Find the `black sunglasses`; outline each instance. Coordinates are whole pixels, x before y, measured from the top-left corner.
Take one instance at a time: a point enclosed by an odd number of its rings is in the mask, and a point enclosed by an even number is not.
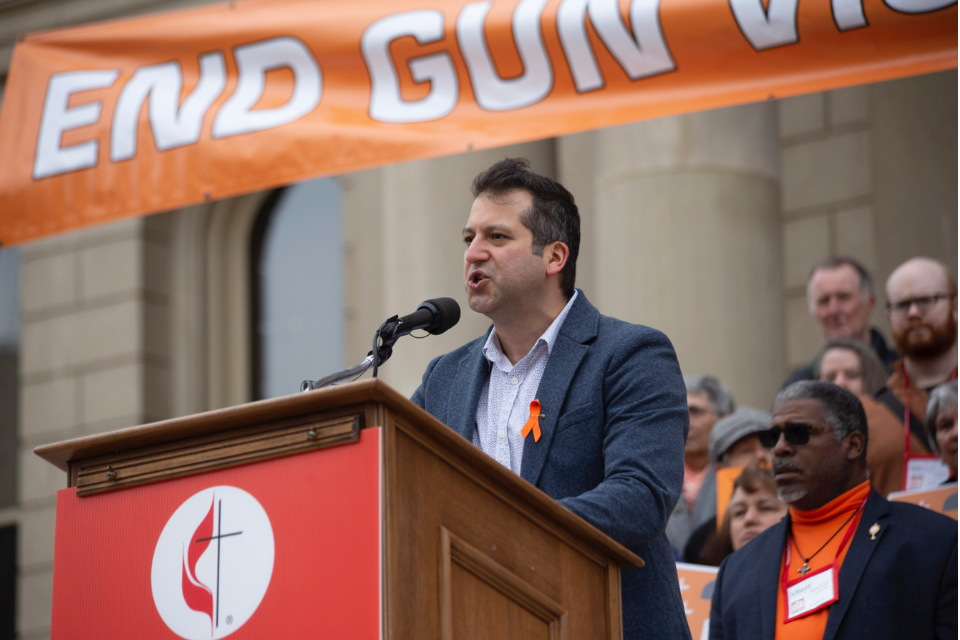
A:
[[[814,432],[822,432],[824,429],[807,424],[788,424],[785,428],[777,427],[756,433],[762,446],[769,449],[775,447],[780,438],[782,432],[787,442],[792,445],[803,445],[808,443],[810,438],[810,434]]]

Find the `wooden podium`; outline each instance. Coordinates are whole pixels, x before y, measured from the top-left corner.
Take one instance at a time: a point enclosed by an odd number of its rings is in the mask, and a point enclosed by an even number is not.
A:
[[[363,539],[360,525],[347,525],[368,499],[350,495],[352,491],[378,493],[371,509],[379,552],[372,552],[366,586],[378,603],[379,611],[349,614],[348,621],[367,616],[368,636],[393,639],[621,639],[620,567],[641,567],[644,561],[505,468],[384,383],[370,380],[38,447],[35,453],[67,472],[69,486],[58,495],[53,638],[110,637],[113,630],[146,638],[207,637],[259,637],[309,631],[346,609],[342,603],[324,610],[324,601],[353,602],[349,587],[336,587],[323,596],[324,575],[344,581],[353,569],[330,569],[323,557],[350,567],[337,543],[321,544],[324,526],[349,541]],[[206,488],[205,481],[224,497],[228,485],[243,486],[264,504],[276,542],[270,541],[272,572],[261,607],[266,625],[253,610],[246,625],[230,630],[219,590],[237,582],[227,575],[226,554],[243,536],[227,539],[230,522],[210,504],[206,520],[195,517],[184,539],[216,543],[216,609],[199,601],[213,596],[213,579],[201,580],[204,547],[184,549],[174,562],[178,603],[211,627],[210,634],[173,633],[158,596],[160,542],[173,520],[166,521],[184,496]],[[372,472],[342,456],[367,442]],[[143,572],[153,558],[153,604]],[[315,497],[339,501],[340,506],[312,506]],[[112,607],[138,613],[127,623]],[[282,572],[306,571],[287,585]],[[236,532],[255,533],[234,519]],[[289,562],[289,548],[297,548],[297,562]],[[92,594],[110,592],[114,600]],[[139,547],[125,540],[144,539]]]

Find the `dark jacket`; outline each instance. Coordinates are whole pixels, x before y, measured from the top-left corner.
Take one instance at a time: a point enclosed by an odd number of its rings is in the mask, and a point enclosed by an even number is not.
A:
[[[916,640],[957,638],[957,562],[957,521],[911,504],[891,503],[872,490],[839,573],[839,600],[831,605],[823,640],[869,639],[874,640]],[[790,515],[723,561],[716,579],[711,607],[710,640],[774,640],[779,579]],[[868,530],[876,523],[881,527],[873,540]]]
[[[722,558],[715,559],[709,556],[717,555],[721,553],[717,539],[717,518],[716,515],[692,532],[684,549],[683,556],[683,561],[687,563],[712,566],[719,566]]]
[[[542,435],[538,443],[528,436],[522,453],[521,476],[644,559],[646,567],[621,572],[624,638],[690,638],[671,549],[665,534],[666,521],[682,493],[684,447],[689,424],[684,385],[675,353],[668,339],[659,331],[602,316],[581,291],[564,321],[548,361],[536,396],[546,417],[540,420]],[[472,442],[479,399],[490,369],[482,353],[486,335],[432,361],[411,400]]]
[[[875,329],[871,328],[870,332],[871,336],[871,345],[877,354],[882,363],[890,370],[890,365],[899,359],[899,355],[895,350],[888,347],[882,335]],[[815,363],[811,363],[794,371],[786,380],[781,387],[784,388],[795,382],[815,379],[814,368]]]

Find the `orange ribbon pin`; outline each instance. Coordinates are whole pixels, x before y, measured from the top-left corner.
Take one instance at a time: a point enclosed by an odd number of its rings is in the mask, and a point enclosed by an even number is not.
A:
[[[530,403],[530,416],[521,431],[521,436],[524,440],[532,429],[535,442],[538,442],[541,436],[541,431],[538,418],[543,417],[540,413],[541,406],[539,400],[535,399]]]

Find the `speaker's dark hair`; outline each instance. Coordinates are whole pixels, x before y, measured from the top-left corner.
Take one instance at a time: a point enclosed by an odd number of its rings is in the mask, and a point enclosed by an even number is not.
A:
[[[514,190],[522,190],[532,194],[533,206],[521,216],[521,221],[533,234],[532,248],[535,255],[542,255],[546,244],[557,241],[563,242],[569,248],[569,257],[561,274],[561,287],[567,299],[573,297],[576,274],[576,265],[580,242],[580,222],[579,213],[572,194],[557,181],[535,173],[529,169],[529,161],[523,158],[506,158],[476,176],[472,185],[473,196],[496,198]]]

